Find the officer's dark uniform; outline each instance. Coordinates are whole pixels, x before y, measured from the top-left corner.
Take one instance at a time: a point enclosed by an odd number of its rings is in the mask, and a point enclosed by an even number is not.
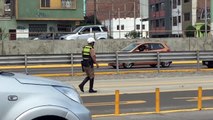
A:
[[[93,47],[89,45],[87,45],[83,47],[82,54],[83,61],[82,62],[82,67],[87,76],[86,77],[83,81],[79,86],[80,90],[83,92],[84,92],[84,88],[83,90],[84,85],[89,81],[87,80],[90,80],[89,91],[91,93],[96,92],[98,91],[93,90],[94,78],[94,62],[90,54],[90,51]]]

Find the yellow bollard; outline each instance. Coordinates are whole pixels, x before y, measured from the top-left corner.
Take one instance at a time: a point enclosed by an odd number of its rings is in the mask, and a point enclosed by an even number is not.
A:
[[[156,113],[160,113],[160,89],[158,88],[156,88]]]
[[[202,87],[199,87],[198,90],[198,110],[202,110]]]
[[[115,93],[115,115],[120,115],[120,99],[119,90],[116,90]]]

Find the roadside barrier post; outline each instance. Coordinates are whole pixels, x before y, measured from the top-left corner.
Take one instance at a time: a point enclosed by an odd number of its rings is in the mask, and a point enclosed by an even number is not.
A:
[[[195,52],[197,53],[197,71],[201,70],[200,69],[200,62],[199,64],[200,58],[200,52],[199,51]]]
[[[156,88],[156,113],[160,113],[160,89],[158,88]]]
[[[116,51],[116,65],[117,75],[119,72],[119,64],[118,55],[118,51]]]
[[[73,54],[71,52],[71,75],[74,76],[74,67],[73,64],[74,66],[73,58]]]
[[[27,59],[27,55],[26,54],[24,55],[25,61],[25,73],[28,74],[28,70],[27,67],[28,66],[27,62],[28,64]]]
[[[198,90],[198,110],[202,110],[202,87],[199,87]]]
[[[160,54],[161,53],[157,52],[157,64],[158,74],[160,71]]]
[[[120,113],[120,99],[119,90],[116,90],[115,93],[115,115],[119,115]]]

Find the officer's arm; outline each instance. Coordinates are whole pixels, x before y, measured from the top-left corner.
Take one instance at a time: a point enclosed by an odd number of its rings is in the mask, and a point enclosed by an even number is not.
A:
[[[92,57],[94,63],[96,63],[96,55],[94,49],[92,48],[90,52],[91,57]]]
[[[96,55],[94,50],[93,47],[90,51],[90,54],[92,58],[94,63],[95,63],[98,69],[99,66],[96,60]]]

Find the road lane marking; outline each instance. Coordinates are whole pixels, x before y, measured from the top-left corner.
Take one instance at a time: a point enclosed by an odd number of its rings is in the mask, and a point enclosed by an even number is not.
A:
[[[119,87],[117,88],[122,87],[126,87],[135,86],[133,87],[138,86],[151,86],[155,85],[153,86],[166,85],[178,85],[182,84],[180,85],[190,84],[194,84],[209,83],[213,83],[213,80],[209,80],[207,81],[191,81],[187,82],[183,81],[167,82],[153,83],[140,83],[136,81],[137,82],[129,82],[121,84],[113,84],[115,83],[111,84],[98,84],[97,86],[101,88],[108,87]],[[119,80],[118,83],[120,82]]]
[[[100,106],[111,106],[115,105],[115,102],[99,102],[97,103],[84,103],[85,106],[90,107],[94,107],[97,106],[95,107]],[[141,104],[146,103],[146,101],[140,100],[141,101],[138,100],[136,101],[120,101],[120,105],[124,105],[135,104]]]
[[[38,68],[62,68],[77,67],[81,67],[81,64],[73,64],[75,65],[67,64],[54,64],[50,65],[28,65],[27,68],[35,69]],[[19,65],[11,65],[13,66],[8,65],[6,66],[0,66],[0,69],[25,69],[25,66]],[[173,61],[172,64],[197,64],[197,61]],[[99,66],[102,67],[106,67],[109,65],[106,63],[100,63]],[[202,63],[202,61],[198,62],[201,63]]]
[[[155,112],[135,112],[133,113],[121,113],[120,115],[116,116],[113,114],[106,114],[92,115],[92,118],[96,118],[107,117],[118,117],[118,118],[122,116],[126,116],[137,115],[146,115],[155,114],[159,114]],[[191,108],[193,109],[188,109],[174,110],[170,110],[160,111],[160,114],[177,113],[182,112],[190,112],[201,111],[196,108]],[[204,111],[213,110],[213,108],[203,108],[202,111]]]
[[[180,100],[184,100],[189,102],[193,102],[197,101],[197,97],[177,97],[172,99]],[[203,96],[202,99],[202,101],[206,101],[213,100],[213,96]]]
[[[133,71],[129,70],[127,71],[123,71],[115,72],[117,71],[107,72],[95,72],[95,75],[108,75],[123,74],[139,73],[158,73],[158,70],[131,70]],[[62,77],[68,76],[72,76],[72,75],[71,73],[53,73],[51,74],[32,74],[32,75],[44,77],[59,77],[64,76]],[[162,73],[171,72],[197,72],[197,70],[195,69],[176,69],[174,70],[159,70],[160,74],[162,71]],[[206,72],[213,71],[213,68],[207,68],[205,69],[201,69],[198,71],[202,72]],[[74,76],[79,76],[86,75],[82,72],[75,72],[77,73],[73,73],[73,75]]]

